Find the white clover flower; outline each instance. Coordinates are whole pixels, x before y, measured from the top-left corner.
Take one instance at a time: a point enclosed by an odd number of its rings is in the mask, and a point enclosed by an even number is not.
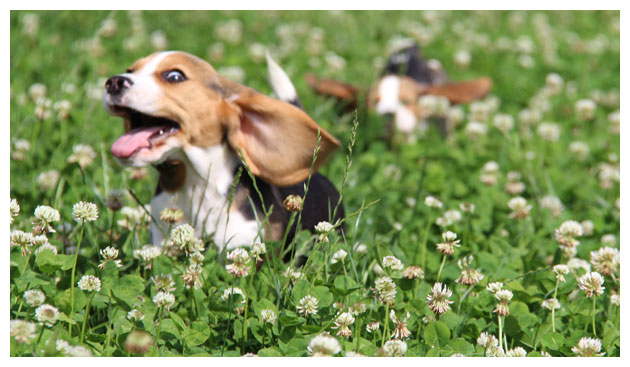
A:
[[[509,315],[509,309],[508,302],[513,298],[513,293],[506,289],[502,289],[495,292],[495,297],[499,302],[496,306],[495,310],[492,311],[497,313],[498,315],[503,316]]]
[[[94,221],[98,219],[98,207],[94,203],[81,201],[73,205],[73,209],[72,214],[74,220],[80,223],[83,222],[87,222]]]
[[[10,336],[15,338],[18,343],[23,343],[30,344],[32,339],[36,338],[36,332],[37,328],[34,323],[18,319],[10,321]]]
[[[161,30],[157,30],[153,32],[152,32],[150,36],[150,41],[152,46],[154,50],[161,51],[166,50],[168,46],[168,41],[165,32]]]
[[[461,275],[454,281],[457,283],[467,285],[473,285],[477,283],[485,277],[478,269],[474,269],[470,267],[473,260],[473,256],[472,254],[459,260],[458,261],[458,266],[461,270]]]
[[[323,333],[318,335],[311,339],[307,348],[308,354],[314,357],[320,357],[331,356],[337,354],[341,351],[341,347],[339,341],[335,338],[326,333]]]
[[[240,42],[242,38],[243,28],[242,22],[237,19],[229,19],[231,20],[224,21],[217,24],[214,30],[215,36],[220,40],[225,41],[229,43],[236,44]]]
[[[158,307],[164,307],[168,309],[174,305],[175,301],[175,296],[171,293],[160,291],[153,297],[152,302]]]
[[[544,308],[548,310],[558,309],[561,308],[561,304],[556,300],[558,299],[551,298],[549,299],[543,300],[541,304],[542,308]]]
[[[184,274],[181,276],[184,282],[187,289],[194,288],[192,289],[197,289],[201,288],[202,284],[201,279],[202,267],[197,264],[191,264],[186,267]]]
[[[369,333],[373,333],[379,329],[380,327],[380,323],[378,322],[371,322],[366,325],[366,331]]]
[[[24,298],[27,304],[32,307],[36,307],[42,305],[46,298],[46,296],[43,291],[42,291],[38,289],[34,289],[32,290],[28,290],[24,292]]]
[[[67,352],[70,357],[92,357],[93,355],[91,351],[85,347],[78,345],[77,346],[73,346],[69,348],[68,352]]]
[[[319,222],[315,227],[315,231],[320,234],[326,234],[333,230],[333,225],[327,222],[323,221],[321,222]]]
[[[160,220],[161,220],[167,223],[171,224],[180,222],[183,218],[184,214],[182,210],[177,208],[164,208],[160,213]]]
[[[391,336],[392,339],[398,339],[402,340],[410,337],[411,333],[407,327],[407,322],[410,316],[410,312],[407,312],[404,318],[400,319],[396,316],[395,311],[392,309],[389,316],[393,323],[396,324],[394,331]]]
[[[284,277],[289,278],[292,282],[296,282],[298,280],[302,277],[302,273],[299,271],[295,270],[290,267],[283,273]]]
[[[581,227],[582,225],[583,235],[585,236],[589,236],[593,234],[594,229],[594,225],[593,221],[589,220],[585,220],[580,223]]]
[[[454,247],[460,247],[460,241],[457,237],[456,233],[449,231],[447,231],[442,233],[443,242],[436,244],[437,249],[444,255],[450,255],[454,253]]]
[[[92,147],[86,144],[78,144],[73,146],[73,154],[68,157],[67,163],[78,163],[81,167],[83,169],[91,164],[96,157],[96,154]],[[101,94],[103,93],[99,92]]]
[[[541,207],[550,211],[553,217],[558,217],[564,209],[564,206],[558,197],[551,195],[547,195],[540,199],[540,205]]]
[[[442,283],[437,282],[439,283],[435,283],[431,291],[427,296],[427,305],[431,311],[438,315],[447,312],[450,308],[450,304],[455,302],[448,299],[452,296],[452,291],[448,289],[446,285],[443,286]]]
[[[524,109],[520,111],[518,115],[518,119],[522,127],[528,128],[534,125],[540,121],[542,117],[540,113],[540,111],[528,109]]]
[[[266,246],[264,243],[260,242],[255,242],[252,246],[250,250],[252,256],[256,258],[256,261],[262,261],[262,258],[259,256],[266,253]]]
[[[324,56],[324,60],[332,72],[344,70],[347,64],[346,60],[342,57],[331,51],[328,51]]]
[[[38,232],[54,233],[55,231],[52,226],[51,223],[60,221],[60,213],[55,209],[49,206],[41,205],[36,207],[34,214],[36,220],[34,223],[36,227]]]
[[[582,99],[575,102],[575,111],[577,116],[579,120],[584,121],[592,119],[594,116],[594,112],[596,108],[596,104],[593,100],[587,99]]]
[[[545,140],[553,142],[557,141],[559,139],[561,131],[559,125],[553,122],[541,122],[538,126],[536,131],[539,136]]]
[[[29,95],[33,101],[36,101],[40,99],[45,97],[47,93],[47,87],[43,84],[39,83],[35,83],[30,86],[28,92]]]
[[[391,278],[384,276],[375,280],[375,285],[373,290],[377,298],[381,300],[382,302],[390,305],[394,303],[395,297],[397,292],[396,285]]]
[[[454,209],[443,212],[445,213],[444,214],[444,218],[445,218],[453,223],[458,222],[462,219],[462,215],[461,214],[458,210]]]
[[[43,190],[50,190],[55,188],[58,182],[60,177],[60,173],[56,170],[49,170],[41,173],[38,177],[37,181],[40,186]]]
[[[570,143],[569,147],[569,151],[574,154],[575,154],[578,159],[580,160],[584,160],[588,155],[590,150],[589,146],[586,142],[580,141],[574,141]]]
[[[150,269],[152,260],[156,258],[163,253],[161,247],[150,245],[145,245],[140,249],[134,250],[134,257],[139,259],[143,261],[144,265],[147,269]]]
[[[470,121],[466,124],[465,131],[466,135],[472,140],[474,140],[478,138],[487,134],[487,126],[483,123],[476,121]]]
[[[516,348],[507,351],[506,353],[506,357],[526,357],[527,353],[525,349],[521,347],[514,347]]]
[[[96,292],[100,291],[101,287],[101,282],[99,278],[91,275],[85,275],[79,280],[78,285],[78,287],[82,290],[89,292],[96,291]]]
[[[578,279],[578,287],[586,293],[586,297],[589,298],[593,296],[593,295],[597,296],[601,295],[604,291],[606,287],[603,287],[604,282],[604,278],[599,273],[595,272],[587,273]]]
[[[55,255],[59,254],[58,253],[58,251],[56,247],[51,244],[47,242],[37,248],[34,253],[36,255],[44,251],[50,251]]]
[[[190,224],[185,223],[178,226],[172,231],[169,241],[167,246],[175,248],[179,251],[182,251],[188,255],[197,251],[203,251],[204,247],[203,242],[199,239],[195,237],[194,233],[194,229]]]
[[[276,315],[274,311],[269,309],[263,309],[265,310],[261,310],[261,322],[266,323],[264,322],[271,323],[272,325],[275,323],[276,319]]]
[[[158,292],[172,293],[176,288],[175,282],[173,280],[171,274],[165,274],[153,276],[152,275],[151,280],[155,287]]]
[[[249,253],[245,249],[241,248],[237,248],[227,254],[227,259],[233,262],[225,266],[228,273],[232,274],[237,277],[247,276],[250,268],[251,259]]]
[[[366,245],[361,243],[357,243],[354,248],[354,251],[356,254],[363,255],[367,254],[368,249]]]
[[[611,234],[605,234],[607,235],[603,235],[600,240],[602,244],[606,245],[607,246],[615,246],[617,242],[617,239],[615,235]]]
[[[331,260],[331,264],[336,264],[334,263],[342,262],[343,263],[348,254],[345,250],[341,249],[340,249],[333,254]]]
[[[473,203],[467,202],[463,202],[459,204],[459,207],[462,212],[469,213],[474,213],[475,209],[475,205]]]
[[[402,270],[403,266],[402,261],[395,257],[390,255],[391,256],[386,256],[382,258],[382,263],[385,268],[389,268],[393,270]]]
[[[140,311],[137,309],[133,309],[127,313],[127,319],[131,321],[142,321],[144,318],[144,314]]]
[[[609,247],[603,247],[595,251],[590,252],[591,257],[590,262],[595,270],[600,273],[604,275],[609,275],[614,274],[619,271],[620,265],[620,253],[618,249]]]
[[[493,335],[483,331],[477,339],[477,343],[481,346],[487,349],[491,347],[495,347],[499,345],[497,338]]]
[[[262,44],[257,42],[250,44],[248,47],[248,52],[252,60],[256,62],[260,62],[264,60],[265,58],[266,47]]]
[[[457,50],[453,56],[453,59],[456,65],[463,68],[468,67],[471,61],[472,57],[469,51],[467,50]]]
[[[587,272],[591,272],[591,266],[588,261],[586,261],[582,259],[574,257],[570,259],[567,263],[567,265],[572,272],[576,273],[578,269],[581,269]]]
[[[217,73],[234,82],[238,83],[242,83],[246,80],[246,75],[244,69],[238,66],[225,66],[217,69]]]
[[[10,201],[10,223],[14,222],[13,221],[13,217],[16,217],[20,212],[20,206],[16,199],[11,198]]]
[[[555,73],[551,73],[546,76],[545,82],[546,86],[552,94],[557,94],[561,93],[564,85],[564,83],[563,79],[559,74]]]
[[[230,297],[234,294],[237,294],[241,296],[241,303],[245,303],[245,294],[240,288],[236,287],[232,287],[230,288],[226,288],[223,293],[221,297],[223,301],[228,301]]]
[[[579,341],[577,346],[572,347],[572,352],[578,356],[583,357],[587,357],[602,356],[605,354],[604,352],[600,353],[602,345],[600,339],[584,337],[579,340]]]
[[[104,269],[105,267],[106,262],[110,261],[114,262],[117,267],[122,267],[121,260],[117,258],[119,254],[119,252],[116,248],[109,246],[104,249],[101,249],[100,252],[101,257],[103,257],[103,261],[97,266],[101,269]]]
[[[565,275],[569,273],[569,265],[559,264],[553,267],[553,271],[555,275],[557,280],[560,282],[565,282],[564,274]]]
[[[567,220],[562,223],[560,227],[555,230],[555,238],[558,243],[563,246],[570,248],[575,248],[580,242],[575,238],[582,236],[583,232],[581,224],[575,221],[571,220]]]
[[[418,266],[407,266],[403,272],[403,276],[409,279],[413,279],[417,278],[421,279],[424,278],[424,272],[422,268]]]
[[[407,350],[407,345],[405,341],[395,339],[393,340],[389,340],[383,345],[383,349],[387,356],[392,357],[400,357],[404,356]]]
[[[424,202],[426,206],[433,208],[441,208],[443,207],[443,203],[439,200],[436,198],[432,196],[426,196]]]
[[[301,299],[296,307],[299,313],[306,316],[317,314],[318,308],[318,299],[310,295],[306,295]]]
[[[41,304],[35,311],[35,316],[41,325],[51,327],[59,320],[60,313],[58,309],[48,304]]]
[[[502,289],[503,285],[503,283],[501,282],[493,282],[487,284],[486,289],[487,290],[491,293],[495,294]]]
[[[620,298],[619,294],[613,293],[612,293],[610,297],[610,303],[618,307],[620,306]]]
[[[11,232],[10,243],[11,247],[20,247],[21,249],[22,256],[26,256],[26,254],[30,253],[30,248],[33,244],[33,237],[32,233],[28,232],[24,232],[20,230],[15,230]]]
[[[337,335],[343,337],[347,338],[351,336],[352,332],[348,326],[354,323],[355,319],[351,312],[343,312],[337,316],[334,322],[336,326],[332,329],[338,329]]]
[[[527,217],[529,213],[533,206],[527,204],[527,202],[524,198],[520,197],[516,197],[508,200],[508,207],[513,211],[509,215],[510,218],[515,218],[522,219]]]
[[[459,125],[464,121],[465,117],[465,113],[463,109],[459,106],[453,106],[448,109],[446,113],[446,117],[453,126],[457,126]]]
[[[494,116],[493,123],[494,127],[496,128],[504,134],[507,134],[513,129],[514,125],[514,119],[511,115],[507,114],[498,114]]]

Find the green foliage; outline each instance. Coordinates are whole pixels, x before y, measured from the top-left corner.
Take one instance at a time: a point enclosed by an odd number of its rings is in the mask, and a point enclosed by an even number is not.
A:
[[[482,332],[501,339],[502,352],[514,353],[523,348],[528,356],[572,356],[582,337],[598,338],[606,356],[620,356],[620,309],[612,296],[620,291],[619,271],[604,275],[606,291],[592,302],[577,285],[592,252],[606,246],[619,249],[620,220],[619,135],[614,113],[619,111],[620,63],[619,11],[499,11],[399,12],[395,11],[337,12],[311,11],[140,12],[11,11],[10,81],[11,195],[21,205],[10,229],[39,234],[33,210],[45,204],[59,210],[61,219],[44,235],[57,251],[11,246],[10,260],[11,356],[55,356],[70,355],[125,356],[306,356],[319,353],[314,337],[328,334],[339,343],[338,357],[354,352],[369,356],[392,355],[388,340],[403,337],[407,356],[481,356],[502,353],[480,345]],[[344,233],[330,233],[327,243],[305,230],[295,235],[296,260],[290,264],[273,255],[283,251],[282,243],[268,240],[263,262],[251,263],[246,276],[236,277],[226,270],[226,252],[214,244],[212,234],[205,234],[198,286],[188,284],[184,276],[191,259],[170,251],[146,262],[138,252],[150,242],[149,219],[139,205],[151,202],[157,178],[155,170],[121,169],[108,150],[124,130],[120,119],[108,115],[100,105],[104,81],[160,47],[160,31],[167,38],[167,48],[183,50],[208,60],[220,73],[239,78],[243,84],[269,95],[264,56],[256,52],[257,44],[265,46],[293,80],[306,112],[345,146],[320,169],[342,191],[346,216]],[[380,74],[390,46],[399,37],[411,37],[421,45],[424,58],[439,60],[452,82],[487,76],[493,79],[492,95],[479,102],[460,106],[466,117],[444,137],[433,123],[409,141],[396,134],[390,142],[385,119],[364,108],[365,95]],[[358,110],[347,113],[334,101],[314,94],[303,77],[308,73],[354,84],[361,90]],[[554,232],[566,220],[592,221],[592,230],[580,237],[574,256],[560,249]],[[446,313],[435,315],[426,301],[438,279],[452,292]],[[53,325],[41,325],[30,290],[44,293],[44,302],[60,311]],[[81,200],[97,204],[99,219],[80,226],[72,217],[72,206]],[[485,288],[490,282],[501,282],[513,295],[499,330],[498,299]],[[468,256],[483,278],[471,286],[462,281],[458,260]],[[95,152],[91,163],[81,166],[68,160],[77,144],[89,144]],[[447,230],[457,233],[459,243],[445,260],[436,247]],[[514,218],[507,202],[521,195],[532,208],[524,219]],[[386,305],[375,281],[387,275],[397,288]],[[556,141],[545,140],[539,130],[543,121],[555,122],[561,133]],[[566,282],[557,283],[551,266],[566,263],[574,257]],[[592,117],[582,118],[575,105],[582,98],[597,102]],[[512,115],[515,126],[504,133],[494,126],[496,114]],[[86,274],[100,279],[100,289],[82,290],[75,284]],[[171,275],[172,282],[165,300],[154,279]],[[477,119],[488,131],[472,138],[467,124]],[[316,311],[304,312],[301,302],[307,295],[317,299]],[[32,323],[33,333],[18,334],[16,319]],[[101,251],[110,246],[119,251],[116,261],[105,261]],[[468,66],[457,61],[454,54],[465,49],[471,56]],[[561,306],[552,313],[542,302],[555,296]],[[430,194],[445,204],[434,209],[424,204]],[[483,168],[490,160],[500,167],[491,178]],[[555,92],[548,74],[557,73],[563,81]],[[404,266],[387,266],[385,256],[395,256]],[[541,113],[531,122],[523,115],[524,109]],[[575,141],[587,144],[588,152],[580,157]],[[421,266],[424,276],[413,276],[409,266]],[[138,331],[146,333],[144,341],[133,344]],[[552,211],[549,196],[563,203]],[[347,255],[332,262],[333,255],[342,249]],[[112,205],[112,197],[118,197],[124,210]],[[472,212],[464,211],[464,203],[475,204]],[[76,271],[73,296],[71,289],[72,269]],[[75,265],[75,252],[81,235],[80,251]],[[591,270],[602,272],[600,266],[591,262]]]

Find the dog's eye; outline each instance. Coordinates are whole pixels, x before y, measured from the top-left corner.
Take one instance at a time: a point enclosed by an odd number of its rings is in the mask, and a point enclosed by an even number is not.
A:
[[[186,80],[186,78],[182,72],[178,70],[171,70],[163,73],[162,76],[164,80],[169,82],[171,83],[175,83],[182,82]]]

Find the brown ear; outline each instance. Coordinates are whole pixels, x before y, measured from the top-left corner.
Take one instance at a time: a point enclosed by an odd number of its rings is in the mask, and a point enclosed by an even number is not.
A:
[[[318,94],[324,96],[328,96],[336,98],[346,102],[352,105],[356,105],[358,90],[355,86],[330,79],[320,79],[312,74],[306,74],[305,79],[311,88]]]
[[[492,82],[490,78],[484,77],[469,81],[448,83],[436,86],[430,86],[425,93],[427,94],[444,96],[448,98],[450,102],[454,104],[467,103],[483,98],[488,94],[492,86]]]
[[[228,113],[226,118],[228,142],[237,153],[241,152],[252,173],[269,183],[279,186],[286,186],[298,183],[306,179],[309,174],[317,141],[318,129],[321,137],[320,148],[314,168],[316,170],[340,143],[331,135],[311,119],[306,113],[290,104],[268,97],[249,88],[240,87],[236,93],[225,100]]]

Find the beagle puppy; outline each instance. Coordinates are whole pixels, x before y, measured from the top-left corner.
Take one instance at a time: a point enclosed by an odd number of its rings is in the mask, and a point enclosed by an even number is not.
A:
[[[137,61],[123,73],[111,77],[106,82],[103,103],[108,113],[123,118],[125,133],[112,144],[111,153],[121,165],[132,167],[153,166],[159,171],[156,193],[151,202],[152,216],[157,219],[163,209],[174,206],[184,211],[184,221],[193,226],[198,237],[211,236],[219,250],[250,246],[257,241],[282,240],[290,214],[281,204],[288,194],[304,195],[304,184],[309,175],[319,130],[321,138],[320,149],[313,169],[319,168],[340,144],[334,137],[316,123],[302,110],[294,105],[300,102],[290,81],[279,67],[271,77],[285,101],[272,98],[220,76],[210,64],[199,58],[183,52],[173,51],[155,53]],[[339,199],[339,194],[330,181],[316,172],[312,177],[302,213],[302,228],[313,230],[319,221],[334,221],[344,216],[343,207],[339,208],[336,219],[330,216]],[[164,223],[152,223],[151,232],[153,244],[162,245],[166,236]],[[244,170],[236,184],[232,204],[228,202],[231,187],[239,168],[245,163],[255,177],[253,181]],[[264,217],[262,205],[268,209],[273,206],[268,225],[261,228]],[[254,190],[254,184],[261,191],[262,199]]]
[[[390,138],[393,130],[406,134],[410,134],[429,116],[419,103],[419,98],[425,95],[443,96],[447,98],[451,104],[468,103],[486,96],[491,89],[492,81],[486,77],[462,82],[448,82],[446,74],[437,60],[425,60],[422,56],[418,46],[414,43],[408,43],[391,55],[379,79],[371,86],[367,95],[367,108],[374,111],[380,115],[390,117]],[[320,95],[331,96],[346,102],[349,107],[356,106],[358,87],[328,79],[319,79],[312,75],[307,75],[306,80],[313,90]],[[441,131],[445,133],[449,130],[442,121]]]

